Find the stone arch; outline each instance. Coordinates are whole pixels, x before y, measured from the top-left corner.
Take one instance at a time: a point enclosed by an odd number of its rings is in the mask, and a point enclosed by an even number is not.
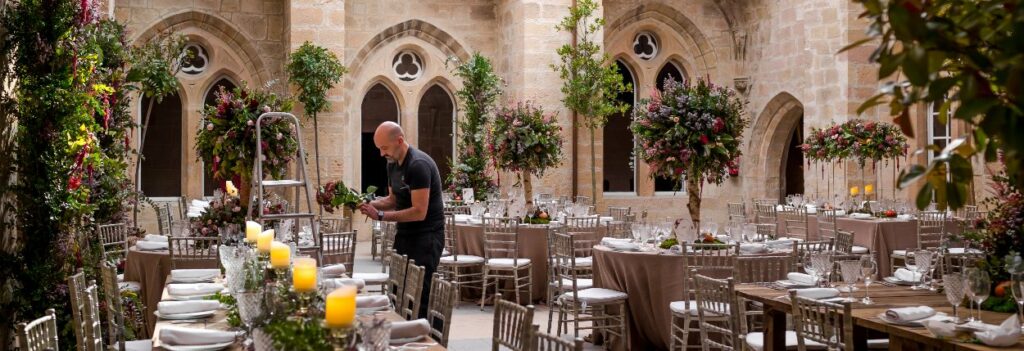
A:
[[[242,79],[235,73],[229,69],[225,68],[221,68],[209,75],[200,86],[203,87],[202,94],[204,98],[210,93],[211,89],[217,88],[214,85],[223,79],[227,80],[236,86],[241,87]]]
[[[623,30],[631,24],[649,19],[665,24],[681,37],[685,39],[689,39],[697,51],[693,56],[702,71],[707,72],[714,70],[719,59],[713,46],[708,38],[693,21],[673,7],[660,3],[642,4],[626,12],[613,20],[605,27],[606,38]],[[691,73],[696,75],[696,71]]]
[[[800,122],[804,112],[804,107],[801,102],[788,92],[780,92],[767,103],[765,108],[754,121],[749,135],[751,136],[746,154],[759,156],[746,158],[754,163],[745,172],[754,179],[755,188],[753,192],[755,196],[772,198],[776,197],[781,186],[782,177],[779,172],[779,168],[787,148],[787,143],[794,127]]]
[[[619,61],[629,70],[633,80],[633,90],[637,91],[642,83],[646,81],[645,72],[637,62],[629,55],[625,53],[620,53],[612,58],[612,62]]]
[[[358,90],[359,94],[355,95],[360,99],[366,95],[373,87],[379,84],[388,89],[393,96],[397,105],[396,107],[399,112],[399,117],[397,123],[401,125],[403,124],[401,117],[403,110],[407,108],[408,102],[404,101],[404,94],[401,93],[401,88],[393,81],[387,77],[382,75],[378,75],[366,81]]]
[[[378,48],[389,43],[402,38],[411,36],[420,39],[441,50],[445,55],[456,57],[463,61],[468,60],[469,54],[463,45],[447,32],[430,23],[417,19],[411,19],[385,29],[369,40],[357,53],[350,62],[349,67],[352,72],[358,71],[361,64]]]
[[[216,36],[227,44],[231,50],[235,52],[240,60],[240,64],[250,71],[253,77],[257,80],[254,85],[260,86],[271,80],[270,73],[259,55],[258,51],[251,40],[234,25],[217,15],[195,10],[184,10],[163,17],[133,38],[131,42],[136,44],[145,43],[162,33],[169,32],[177,32],[189,28],[197,28]]]

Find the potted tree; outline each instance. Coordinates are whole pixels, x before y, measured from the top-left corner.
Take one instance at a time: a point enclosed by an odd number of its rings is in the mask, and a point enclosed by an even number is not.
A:
[[[290,59],[287,65],[287,71],[289,75],[289,82],[298,89],[297,99],[302,105],[306,115],[314,121],[314,152],[317,180],[317,188],[319,188],[321,179],[318,135],[319,130],[317,114],[330,110],[330,104],[326,97],[328,91],[341,81],[342,77],[347,71],[335,54],[322,47],[314,45],[306,41],[290,55]]]
[[[493,112],[497,98],[501,95],[501,78],[494,73],[490,60],[479,53],[474,53],[469,60],[456,66],[452,72],[462,80],[463,88],[456,91],[463,112],[458,121],[458,158],[450,163],[454,165],[447,180],[452,190],[457,192],[465,188],[473,188],[476,200],[486,200],[489,193],[493,192],[496,186],[487,171],[487,154],[484,146],[489,116]]]

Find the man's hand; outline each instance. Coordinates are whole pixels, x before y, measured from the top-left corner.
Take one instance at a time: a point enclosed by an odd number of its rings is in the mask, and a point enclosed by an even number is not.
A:
[[[378,217],[378,210],[372,205],[368,203],[364,203],[359,206],[359,211],[366,216],[372,219],[377,220],[381,220]]]

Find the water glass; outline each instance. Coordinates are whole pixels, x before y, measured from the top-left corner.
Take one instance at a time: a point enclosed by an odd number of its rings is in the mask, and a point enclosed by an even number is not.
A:
[[[978,306],[978,318],[976,319],[972,316],[968,321],[980,320],[980,306],[982,302],[988,298],[991,287],[991,281],[987,272],[983,270],[975,268],[967,269],[966,279],[967,291],[967,295],[971,298],[972,302]]]
[[[861,272],[861,260],[845,260],[839,262],[841,276],[848,289],[849,297],[843,300],[845,302],[853,302],[857,301],[853,296],[854,286],[860,278]]]
[[[360,323],[359,327],[362,338],[361,346],[360,350],[373,351],[385,351],[389,350],[389,342],[392,323],[382,318],[374,317],[371,321]]]
[[[952,305],[954,313],[954,323],[959,323],[960,319],[958,313],[958,308],[962,302],[965,294],[965,278],[960,274],[945,274],[942,276],[944,289],[948,302]]]
[[[865,255],[860,258],[861,270],[861,278],[863,279],[865,286],[865,297],[860,301],[866,305],[871,305],[873,302],[869,295],[869,287],[873,280],[877,270],[877,264],[874,259],[874,255]]]
[[[830,286],[829,278],[833,266],[831,254],[826,252],[816,252],[811,255],[811,262],[815,272],[819,275],[819,280],[824,280],[824,286]]]
[[[1018,305],[1019,320],[1020,320],[1022,327],[1022,331],[1024,331],[1024,273],[1016,273],[1011,275],[1011,293]]]
[[[926,250],[919,250],[914,252],[915,271],[920,274],[921,280],[919,284],[911,287],[912,290],[927,290],[928,288],[925,282],[932,263],[933,252]]]

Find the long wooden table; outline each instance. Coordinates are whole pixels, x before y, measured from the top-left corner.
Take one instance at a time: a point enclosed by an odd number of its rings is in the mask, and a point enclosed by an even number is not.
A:
[[[873,331],[889,334],[890,350],[979,350],[983,351],[1006,350],[1021,350],[1024,346],[1020,343],[1012,347],[1002,348],[938,339],[923,327],[911,327],[891,325],[880,320],[877,316],[893,307],[929,306],[940,312],[945,312],[952,315],[952,308],[944,295],[929,291],[913,290],[903,286],[884,286],[874,283],[870,288],[870,295],[875,304],[865,305],[857,302],[852,305],[855,346],[857,350],[866,349],[867,336]],[[765,351],[785,350],[786,316],[792,312],[789,299],[779,297],[788,295],[787,291],[774,289],[757,284],[740,284],[735,288],[739,297],[763,304],[765,315]],[[981,317],[984,322],[998,325],[1013,314],[983,311]],[[864,287],[860,284],[854,296],[861,299],[864,295]],[[960,313],[961,317],[967,316],[967,309],[961,306]],[[1024,344],[1024,335],[1020,340]]]

